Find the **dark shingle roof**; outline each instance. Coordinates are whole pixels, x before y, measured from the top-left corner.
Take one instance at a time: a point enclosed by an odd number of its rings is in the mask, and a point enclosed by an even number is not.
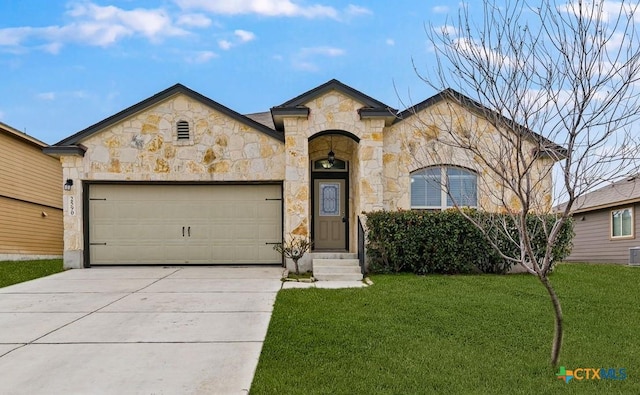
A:
[[[253,120],[254,121],[259,123],[272,129],[276,129],[275,128],[271,112],[267,111],[268,112],[263,112],[247,114],[244,114],[244,116]]]
[[[574,204],[575,212],[582,212],[633,203],[640,202],[640,174],[628,176],[621,180],[584,195],[576,200]]]
[[[271,128],[242,115],[231,109],[218,103],[211,99],[197,92],[192,90],[181,84],[175,84],[175,85],[144,100],[79,132],[56,143],[53,147],[60,147],[76,145],[86,138],[97,132],[141,111],[168,98],[177,94],[183,94],[212,108],[219,111],[237,121],[245,124],[280,141],[284,141],[284,136]]]

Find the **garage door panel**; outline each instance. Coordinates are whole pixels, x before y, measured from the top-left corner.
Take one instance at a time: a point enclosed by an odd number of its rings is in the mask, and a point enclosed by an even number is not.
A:
[[[282,214],[281,187],[277,185],[118,185],[99,184],[90,186],[89,218],[90,244],[90,254],[91,264],[168,263],[222,264],[243,263],[281,263],[281,257],[267,243],[280,241],[282,233]]]

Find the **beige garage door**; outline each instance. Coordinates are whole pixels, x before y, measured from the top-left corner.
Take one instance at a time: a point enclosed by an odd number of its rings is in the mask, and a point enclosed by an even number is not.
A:
[[[89,224],[90,264],[281,264],[281,256],[273,250],[273,243],[281,241],[282,229],[282,214],[281,187],[276,185],[111,185],[94,184],[89,187]]]

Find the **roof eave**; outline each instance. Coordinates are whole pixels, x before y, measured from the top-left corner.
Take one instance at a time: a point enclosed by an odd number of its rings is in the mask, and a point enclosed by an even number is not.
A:
[[[80,144],[76,145],[67,145],[57,146],[59,145],[44,147],[42,150],[44,154],[54,157],[59,158],[63,156],[76,156],[83,157],[86,152],[87,148]]]
[[[280,131],[284,131],[284,118],[303,118],[307,119],[311,110],[307,107],[298,105],[296,106],[280,106],[271,108],[271,112],[273,120],[276,130]]]
[[[391,126],[397,118],[398,111],[389,107],[383,108],[362,108],[358,110],[359,115],[361,120],[370,119],[383,119],[385,123],[385,126]]]
[[[105,119],[58,142],[53,146],[70,146],[78,144],[84,139],[95,133],[115,124],[140,112],[150,107],[178,94],[183,94],[212,108],[223,113],[233,119],[283,142],[285,138],[281,133],[242,115],[219,103],[181,84],[176,84],[172,86]]]

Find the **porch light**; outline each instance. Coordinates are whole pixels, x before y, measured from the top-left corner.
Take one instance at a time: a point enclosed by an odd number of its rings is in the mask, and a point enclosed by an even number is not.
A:
[[[330,136],[331,140],[330,141],[330,149],[326,162],[323,162],[323,167],[328,169],[329,168],[333,167],[333,166],[335,162],[335,154],[332,148],[332,136]]]
[[[66,191],[70,191],[73,185],[73,180],[71,179],[67,179],[65,184],[64,185],[64,190]]]

